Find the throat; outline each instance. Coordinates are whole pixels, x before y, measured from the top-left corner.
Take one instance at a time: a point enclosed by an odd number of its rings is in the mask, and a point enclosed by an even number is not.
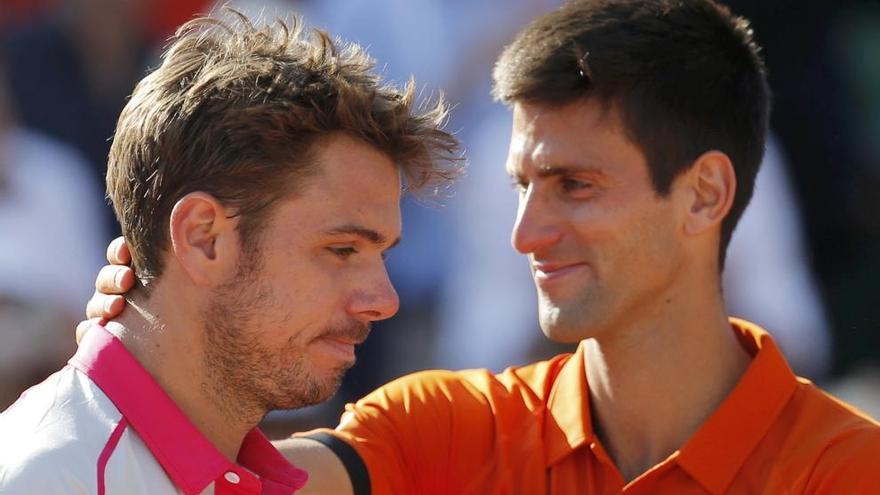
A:
[[[245,406],[248,402],[221,384],[215,384],[205,370],[203,354],[197,339],[187,333],[190,329],[169,327],[161,323],[158,319],[146,318],[139,314],[126,314],[124,318],[107,324],[107,330],[116,335],[200,433],[231,461],[235,462],[245,436],[262,418],[266,411],[259,412],[258,408]]]
[[[702,329],[709,337],[700,342],[691,338],[656,338],[663,330],[652,329],[653,334],[642,341],[643,345],[629,345],[618,347],[601,343],[594,339],[585,341],[585,356],[593,430],[627,483],[663,461],[686,444],[698,431],[703,423],[714,413],[736,384],[749,365],[750,359],[738,342],[725,318],[723,327],[715,334],[709,334],[716,328]]]

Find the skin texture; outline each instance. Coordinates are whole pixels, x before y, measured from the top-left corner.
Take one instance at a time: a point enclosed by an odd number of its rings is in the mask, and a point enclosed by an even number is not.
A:
[[[541,327],[554,341],[573,342],[585,340],[585,358],[595,430],[625,480],[633,479],[683,445],[728,394],[748,365],[748,358],[730,330],[720,290],[718,255],[721,221],[730,209],[736,183],[729,157],[712,149],[700,156],[674,182],[668,195],[660,198],[653,189],[643,153],[628,138],[613,108],[605,109],[588,100],[561,106],[519,102],[514,105],[514,122],[507,168],[518,187],[520,203],[512,238],[513,247],[529,258],[538,293]],[[325,448],[310,440],[290,439],[277,444],[291,459],[313,473],[306,493],[351,493],[350,485],[338,459]],[[89,308],[104,308],[104,296],[96,295]],[[100,283],[118,291],[108,273]]]

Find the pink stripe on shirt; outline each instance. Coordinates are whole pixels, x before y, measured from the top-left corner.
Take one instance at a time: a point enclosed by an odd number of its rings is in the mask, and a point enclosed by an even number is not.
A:
[[[123,417],[117,425],[110,436],[97,461],[97,477],[98,495],[105,495],[105,469],[109,459],[116,447],[127,425],[127,420]]]

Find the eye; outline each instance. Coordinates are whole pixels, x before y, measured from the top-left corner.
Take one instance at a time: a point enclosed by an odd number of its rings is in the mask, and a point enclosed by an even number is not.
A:
[[[570,193],[575,193],[581,191],[590,190],[593,186],[592,182],[571,178],[562,178],[560,181],[561,186],[564,191]]]
[[[356,249],[350,246],[345,246],[343,247],[329,247],[326,249],[336,256],[341,259],[347,259],[358,252]]]
[[[512,177],[511,180],[511,186],[516,192],[521,193],[528,188],[528,182],[523,179]]]

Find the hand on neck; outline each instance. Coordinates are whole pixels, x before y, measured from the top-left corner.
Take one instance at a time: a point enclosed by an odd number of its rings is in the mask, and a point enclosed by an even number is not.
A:
[[[627,482],[632,480],[682,447],[716,409],[734,387],[749,364],[749,358],[734,336],[719,297],[717,304],[702,305],[687,305],[648,323],[643,322],[625,329],[616,328],[614,334],[586,341],[585,357],[594,431]]]
[[[259,405],[251,404],[227,384],[214,384],[206,370],[203,347],[202,327],[197,311],[190,309],[199,307],[179,292],[170,298],[160,290],[155,290],[148,301],[141,297],[133,297],[122,314],[107,324],[107,329],[116,336],[152,376],[195,426],[223,454],[232,461],[236,460],[244,437],[260,421],[267,411],[261,409]]]

